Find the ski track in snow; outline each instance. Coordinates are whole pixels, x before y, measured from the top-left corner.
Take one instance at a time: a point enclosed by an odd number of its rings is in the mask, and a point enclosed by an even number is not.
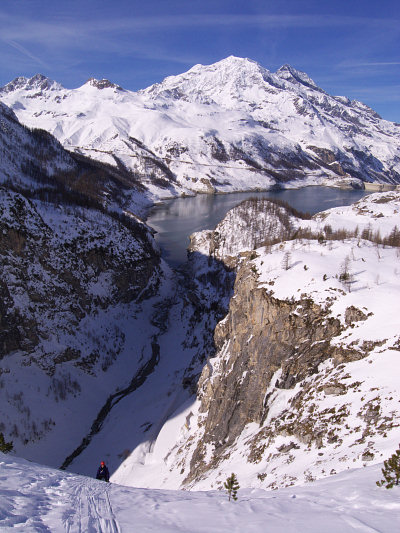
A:
[[[110,499],[110,485],[103,482],[104,486],[91,483],[87,480],[84,481],[78,480],[73,482],[72,491],[72,512],[69,510],[64,514],[63,519],[66,533],[84,533],[88,532],[115,533],[121,533],[120,527],[114,514]]]
[[[15,531],[49,533],[60,531],[67,533],[121,533],[122,531],[113,510],[110,494],[111,490],[111,484],[79,476],[67,476],[57,471],[52,471],[47,468],[40,470],[29,464],[24,470],[19,469],[17,464],[7,465],[8,475],[0,475],[0,532]],[[0,469],[5,464],[0,462]]]
[[[239,489],[238,502],[229,502],[224,491],[182,491],[143,489],[122,486],[50,469],[13,457],[0,455],[0,533],[20,531],[28,533],[222,533],[227,531],[239,533],[394,533],[400,521],[399,486],[389,491],[375,486],[375,482],[381,473],[378,465],[346,472],[328,479],[306,485],[274,491],[255,489]]]

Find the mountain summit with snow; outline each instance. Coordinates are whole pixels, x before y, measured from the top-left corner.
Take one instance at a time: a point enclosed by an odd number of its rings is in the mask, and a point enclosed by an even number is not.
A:
[[[62,90],[63,88],[60,84],[41,74],[37,74],[30,78],[23,77],[23,76],[15,78],[15,79],[4,86],[0,91],[2,93],[8,93],[20,90],[30,91],[34,90],[38,91],[49,90]]]
[[[299,71],[286,64],[273,74],[256,62],[250,59],[231,56],[210,66],[196,65],[187,72],[183,74],[166,78],[162,83],[154,85],[141,92],[154,96],[176,97],[180,94],[184,95],[192,101],[196,101],[209,103],[214,102],[224,108],[236,109],[238,105],[246,109],[251,106],[268,102],[268,94],[272,94],[273,88],[283,90],[288,87],[284,80],[316,89],[323,92],[305,73]]]
[[[75,151],[118,168],[124,167],[144,186],[150,199],[202,192],[229,192],[237,190],[269,189],[274,186],[299,187],[311,184],[362,187],[364,182],[400,183],[400,126],[385,120],[363,103],[340,96],[332,96],[319,87],[307,74],[286,64],[273,73],[252,60],[231,56],[211,65],[196,65],[183,74],[168,77],[162,82],[137,92],[128,91],[108,80],[91,79],[80,88],[69,90],[39,74],[30,79],[18,77],[0,90],[0,100],[11,107],[23,124],[48,130],[69,150]]]

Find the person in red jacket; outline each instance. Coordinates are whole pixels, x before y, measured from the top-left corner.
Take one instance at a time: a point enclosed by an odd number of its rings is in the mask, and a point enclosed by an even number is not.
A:
[[[104,461],[101,461],[100,465],[97,472],[96,479],[103,480],[107,482],[109,482],[109,472],[107,466],[106,466]]]

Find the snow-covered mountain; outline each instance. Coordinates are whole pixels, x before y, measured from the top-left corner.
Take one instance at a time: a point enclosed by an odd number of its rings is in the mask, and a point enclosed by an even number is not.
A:
[[[43,129],[30,128],[21,124],[13,111],[0,101],[0,183],[29,195],[44,196],[44,191],[55,200],[57,194],[64,197],[74,195],[74,202],[78,202],[78,195],[87,202],[102,205],[104,209],[131,216],[142,215],[151,203],[148,193],[131,172],[121,166],[117,168],[65,150],[56,138]]]
[[[162,82],[136,93],[125,90],[107,80],[90,80],[78,89],[68,90],[39,74],[29,79],[20,77],[0,89],[0,99],[11,107],[24,124],[45,129],[55,135],[65,147],[131,172],[153,198],[201,192],[266,189],[277,184],[294,187],[315,183],[360,186],[362,181],[400,183],[400,126],[382,119],[371,109],[360,102],[328,94],[320,88],[305,74],[286,64],[273,74],[252,60],[231,57],[209,66],[197,65],[184,74],[168,77]]]
[[[178,279],[161,258],[151,230],[131,211],[144,205],[145,193],[125,169],[116,169],[65,151],[59,142],[47,132],[23,127],[9,108],[0,103],[0,321],[0,433],[13,442],[15,451],[27,458],[66,468],[73,462],[73,468],[86,473],[92,473],[93,461],[87,454],[94,450],[109,458],[110,468],[115,469],[130,451],[157,433],[164,421],[188,397],[192,384],[190,363],[199,364],[212,352],[212,330],[226,311],[228,300],[210,306],[200,303],[188,281]],[[109,422],[114,430],[108,433]]]
[[[331,123],[320,107],[306,119],[297,113],[291,118],[293,127],[277,133],[261,123],[257,113],[269,113],[267,96],[292,109],[294,94],[331,99],[305,75],[285,66],[273,75],[250,61],[231,58],[211,67],[199,67],[135,95],[105,80],[93,80],[71,92],[41,76],[17,79],[2,90],[2,99],[11,99],[14,111],[0,102],[0,406],[0,430],[22,456],[90,475],[99,457],[107,460],[116,482],[145,487],[217,489],[232,470],[238,473],[243,487],[274,488],[311,481],[342,470],[379,462],[393,452],[400,439],[397,377],[399,342],[398,323],[400,292],[398,269],[400,193],[396,191],[368,197],[350,207],[333,209],[310,218],[268,201],[250,201],[232,210],[214,230],[193,235],[189,261],[181,272],[172,272],[162,259],[150,230],[136,215],[150,199],[212,188],[206,177],[197,179],[216,162],[228,181],[219,190],[257,187],[266,176],[246,156],[262,157],[265,142],[278,149],[281,182],[284,162],[292,160],[291,172],[301,167],[284,148],[295,143],[300,161],[307,160],[308,174],[302,184],[336,175],[333,147],[311,150],[288,138],[300,123],[323,122],[345,135],[347,114]],[[358,117],[357,127],[345,138],[361,147],[366,131],[375,131],[380,143],[369,145],[389,158],[379,167],[369,158],[363,160],[364,169],[387,172],[388,180],[397,180],[397,126],[381,120],[360,104],[334,99]],[[239,145],[251,137],[248,150],[234,160],[244,171],[238,173],[231,160]],[[187,180],[181,172],[195,162],[199,174]],[[62,144],[45,130],[30,129],[34,125],[52,125]],[[168,159],[172,131],[180,140]],[[311,152],[327,160],[309,165]],[[15,113],[31,118],[22,126]],[[220,128],[204,136],[205,126]],[[255,92],[260,106],[252,109]],[[126,152],[116,156],[116,145]]]

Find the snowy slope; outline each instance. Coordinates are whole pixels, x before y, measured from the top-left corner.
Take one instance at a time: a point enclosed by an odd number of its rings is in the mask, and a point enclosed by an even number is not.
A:
[[[112,477],[117,482],[142,487],[193,488],[203,490],[218,488],[224,475],[236,471],[245,487],[275,488],[312,481],[349,468],[380,462],[397,447],[400,438],[399,371],[399,346],[400,286],[399,247],[372,243],[373,235],[392,236],[399,221],[400,192],[369,195],[352,206],[329,210],[306,221],[289,214],[287,218],[292,232],[308,227],[315,233],[314,239],[304,237],[259,247],[269,234],[262,235],[262,229],[281,231],[278,218],[267,213],[264,200],[247,202],[233,209],[217,227],[214,235],[204,231],[192,239],[193,248],[222,259],[226,251],[228,263],[233,267],[232,254],[237,256],[235,291],[228,314],[217,326],[215,341],[219,350],[217,356],[209,358],[198,383],[197,395],[168,420],[160,432],[153,448],[143,456],[134,451]],[[328,229],[341,231],[336,240],[316,239]],[[278,352],[281,346],[287,357],[281,361],[275,360],[270,346]],[[244,225],[246,209],[253,224]]]
[[[107,80],[90,80],[80,88],[69,90],[40,75],[29,78],[18,78],[0,90],[0,100],[11,106],[23,123],[50,131],[68,148],[116,166],[124,166],[132,172],[154,198],[174,196],[195,191],[203,192],[266,189],[277,183],[292,187],[310,184],[351,184],[360,187],[360,180],[396,183],[400,180],[399,154],[400,146],[400,129],[398,125],[381,119],[374,111],[359,102],[329,95],[315,84],[307,75],[287,65],[273,73],[251,60],[233,57],[227,58],[210,66],[197,65],[184,74],[168,77],[161,83],[135,93],[123,89]]]
[[[118,402],[137,375],[144,381],[155,363],[153,346],[160,328],[154,317],[165,300],[174,294],[174,281],[169,269],[162,260],[150,229],[130,211],[135,196],[143,195],[134,184],[125,181],[126,175],[83,159],[73,157],[47,132],[28,129],[20,124],[12,111],[0,103],[0,304],[0,430],[21,455],[59,467],[92,429],[92,424],[108,399]]]
[[[150,303],[147,308],[142,300],[155,296],[164,269],[151,236],[143,226],[133,220],[130,227],[104,212],[58,201],[57,205],[37,200],[29,200],[20,194],[0,188],[1,310],[1,358],[0,395],[1,399],[0,428],[8,438],[13,438],[16,449],[27,457],[43,460],[58,466],[81,440],[108,396],[118,388],[123,388],[151,355],[151,341],[157,329],[149,324],[153,311]]]
[[[219,303],[212,309],[202,304],[201,308],[188,280],[177,277],[163,261],[150,229],[132,213],[133,204],[141,208],[145,192],[122,169],[113,170],[67,152],[49,133],[23,127],[9,108],[0,103],[0,150],[3,155],[0,162],[0,430],[7,440],[13,440],[15,451],[24,457],[86,473],[91,473],[94,457],[105,456],[112,469],[116,469],[127,455],[138,446],[150,448],[163,422],[188,398],[194,361],[203,361],[212,348],[212,330],[220,318]]]
[[[122,166],[116,167],[103,164],[86,157],[71,153],[65,150],[55,137],[44,130],[28,127],[21,124],[12,110],[0,101],[0,183],[31,195],[44,196],[44,191],[51,195],[53,200],[56,193],[64,197],[75,192],[87,201],[91,200],[113,211],[127,212],[142,216],[151,203],[150,195],[138,181],[134,174]]]
[[[253,533],[268,531],[290,533],[300,532],[307,533],[347,533],[365,531],[384,533],[392,533],[400,521],[399,487],[389,491],[374,485],[381,476],[379,466],[350,471],[310,485],[271,492],[260,490],[239,490],[237,502],[229,502],[224,492],[192,492],[138,489],[121,486],[49,469],[17,458],[0,454],[0,529],[5,532],[18,531],[30,532],[45,531],[74,533],[78,531],[120,533],[127,533],[132,531],[149,532],[221,533],[227,531]]]
[[[45,132],[37,131],[31,131],[20,123],[12,110],[0,102],[0,183],[8,182],[16,187],[29,188],[35,188],[34,182],[39,180],[42,186],[46,182],[56,181],[55,175],[64,175],[70,172],[78,172],[78,165],[70,155],[62,147],[55,138]]]

